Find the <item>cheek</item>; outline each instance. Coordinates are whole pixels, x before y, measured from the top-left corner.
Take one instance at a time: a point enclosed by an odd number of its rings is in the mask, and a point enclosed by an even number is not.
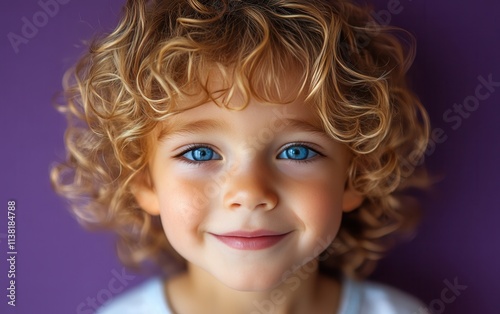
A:
[[[329,239],[335,236],[339,229],[342,215],[342,199],[344,188],[342,182],[335,182],[319,180],[313,182],[309,182],[296,189],[291,195],[297,195],[292,199],[292,203],[296,211],[296,215],[301,221],[306,232],[306,240],[316,242],[320,238],[325,239]]]
[[[161,183],[157,186],[157,192],[159,196],[162,223],[166,234],[170,242],[175,248],[177,243],[183,243],[188,244],[196,239],[192,237],[197,235],[205,218],[206,209],[209,199],[203,191],[204,184],[197,181],[182,179],[176,176],[175,180]]]

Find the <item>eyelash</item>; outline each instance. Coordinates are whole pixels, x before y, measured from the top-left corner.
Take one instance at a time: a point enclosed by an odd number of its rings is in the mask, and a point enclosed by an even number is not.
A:
[[[303,163],[308,163],[313,161],[318,158],[315,156],[325,156],[313,148],[312,148],[305,142],[294,142],[286,146],[279,152],[278,156],[280,155],[288,149],[292,147],[302,147],[307,149],[311,151],[317,155],[310,158],[305,159],[301,159],[281,158],[283,160],[289,160],[294,162]],[[190,144],[187,148],[180,153],[175,156],[174,157],[179,159],[184,162],[194,165],[202,165],[205,161],[197,161],[189,159],[184,157],[185,154],[191,151],[201,148],[206,148],[214,151],[214,153],[220,156],[220,154],[216,153],[214,149],[210,145],[202,144]],[[214,160],[221,160],[219,159],[211,159],[207,161]]]

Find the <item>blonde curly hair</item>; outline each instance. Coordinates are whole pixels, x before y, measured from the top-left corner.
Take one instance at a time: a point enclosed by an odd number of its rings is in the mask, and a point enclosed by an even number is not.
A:
[[[221,98],[230,99],[236,90],[243,94],[247,102],[252,97],[271,102],[283,102],[279,77],[286,75],[291,67],[298,69],[300,86],[295,96],[303,95],[313,105],[328,135],[348,146],[353,154],[349,170],[348,184],[366,198],[361,206],[354,211],[344,214],[340,230],[324,263],[345,274],[356,277],[366,276],[392,245],[394,237],[413,226],[417,216],[411,205],[405,205],[399,190],[422,183],[408,166],[409,155],[414,166],[419,162],[426,148],[429,129],[428,117],[420,102],[407,86],[406,73],[414,57],[413,37],[405,36],[409,41],[402,40],[397,34],[407,34],[399,29],[379,25],[371,18],[369,8],[360,7],[346,0],[219,0],[128,0],[124,8],[122,19],[114,31],[93,40],[89,50],[64,78],[65,103],[59,107],[67,115],[68,125],[65,135],[68,159],[52,168],[51,177],[55,190],[69,200],[72,211],[80,222],[87,227],[111,229],[118,234],[118,254],[125,264],[138,267],[147,259],[153,260],[164,266],[171,262],[172,250],[167,240],[158,217],[149,215],[139,207],[131,192],[133,181],[148,170],[150,140],[158,125],[173,115],[186,109],[179,106],[177,100],[185,96],[204,95],[199,103]],[[221,69],[220,73],[231,85],[216,93],[209,91],[206,70],[213,67]]]

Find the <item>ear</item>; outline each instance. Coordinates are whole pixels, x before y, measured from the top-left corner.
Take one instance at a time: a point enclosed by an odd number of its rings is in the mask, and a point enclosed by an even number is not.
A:
[[[160,214],[160,210],[159,201],[157,194],[150,179],[149,178],[149,174],[143,174],[138,177],[134,182],[131,187],[131,192],[134,196],[139,206],[145,211],[151,215],[155,216]]]
[[[364,200],[364,196],[355,190],[347,184],[346,183],[345,191],[344,189],[342,208],[344,212],[350,212],[357,208],[362,204]]]

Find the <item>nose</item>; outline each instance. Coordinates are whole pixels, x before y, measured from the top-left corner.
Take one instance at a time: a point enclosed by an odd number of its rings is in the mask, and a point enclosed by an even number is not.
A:
[[[253,165],[234,167],[228,176],[223,197],[224,207],[231,210],[240,209],[256,210],[254,209],[269,210],[274,209],[278,203],[278,196],[276,192],[273,188],[273,180],[270,171],[261,166],[253,162]]]

